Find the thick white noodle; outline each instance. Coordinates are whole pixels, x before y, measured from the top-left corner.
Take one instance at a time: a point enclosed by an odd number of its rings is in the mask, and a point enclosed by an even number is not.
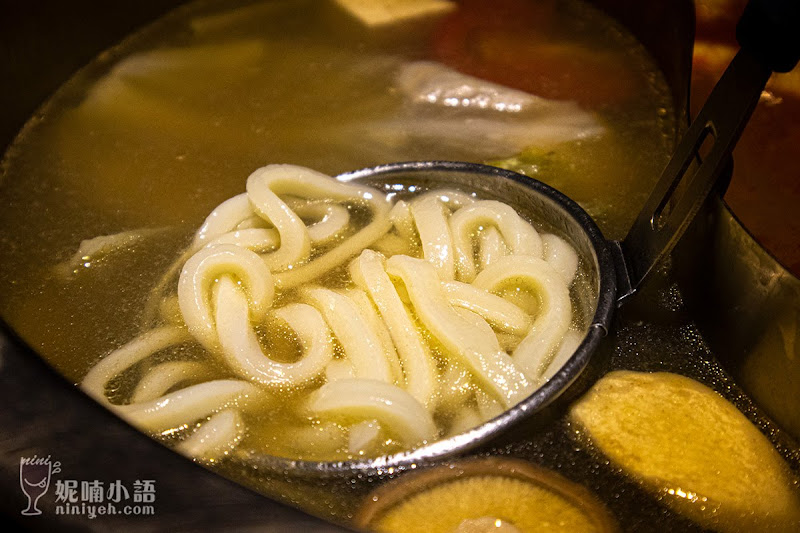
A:
[[[553,234],[545,234],[541,236],[544,249],[543,254],[543,259],[548,262],[551,266],[563,276],[568,286],[572,284],[578,269],[579,259],[577,254],[573,247],[563,239]]]
[[[503,407],[499,401],[495,399],[478,387],[474,387],[474,391],[479,413],[480,413],[482,421],[487,421],[497,416],[503,412]],[[457,309],[457,311],[462,317],[473,325],[476,331],[487,338],[491,338],[493,334],[491,327],[481,316],[466,309]],[[498,342],[497,350],[501,350]]]
[[[307,226],[309,236],[313,244],[323,244],[328,242],[340,235],[350,222],[350,215],[348,210],[345,206],[333,203],[317,202],[312,202],[296,203],[288,202],[291,208],[301,217],[312,217],[319,220]]]
[[[342,426],[333,422],[323,422],[302,426],[282,427],[280,443],[287,448],[285,453],[298,457],[309,456],[325,458],[343,449],[347,450],[348,436],[346,429]]]
[[[391,223],[388,216],[390,205],[386,197],[375,189],[339,182],[325,175],[306,168],[290,165],[270,165],[257,170],[248,177],[247,190],[250,201],[257,214],[268,221],[277,229],[280,236],[280,246],[275,252],[265,255],[264,259],[270,267],[278,271],[289,270],[276,276],[276,284],[282,288],[289,288],[313,279],[345,261],[376,240],[389,230]],[[335,202],[349,202],[367,205],[372,212],[372,221],[338,246],[307,264],[299,265],[310,255],[311,241],[308,230],[298,215],[279,196],[286,195],[311,199],[324,199]]]
[[[258,396],[260,391],[255,385],[241,380],[221,379],[190,386],[148,402],[127,405],[111,406],[116,413],[143,431],[158,433],[188,424],[208,416],[226,407],[237,405],[241,406],[243,401]]]
[[[448,429],[448,436],[458,435],[478,426],[484,422],[476,408],[467,406],[457,412]]]
[[[187,341],[190,337],[184,328],[165,326],[145,333],[110,354],[91,369],[81,384],[82,389],[142,431],[157,433],[177,429],[248,397],[258,395],[258,389],[247,382],[230,380],[216,380],[195,385],[167,394],[163,393],[182,381],[202,376],[203,370],[194,362],[179,362],[165,363],[156,367],[140,381],[133,394],[129,405],[112,405],[105,395],[105,387],[110,380],[135,364],[163,349]]]
[[[156,366],[143,376],[137,384],[131,396],[130,403],[139,403],[156,399],[162,396],[179,383],[190,380],[199,380],[208,377],[209,372],[204,364],[194,361],[169,361]]]
[[[249,319],[248,301],[245,295],[228,276],[223,276],[218,283],[215,295],[216,311],[216,324],[221,354],[228,366],[240,377],[266,386],[297,386],[319,376],[332,359],[333,353],[329,338],[330,333],[320,313],[312,307],[304,304],[291,304],[274,311],[274,316],[282,320],[296,332],[303,350],[303,355],[297,362],[285,363],[273,361],[263,351]]]
[[[240,413],[235,409],[227,409],[213,415],[196,429],[194,433],[179,443],[176,447],[177,451],[190,458],[206,462],[214,462],[225,456],[237,446],[244,436],[244,425]]]
[[[208,350],[212,352],[218,350],[218,341],[211,303],[211,288],[217,278],[224,275],[235,275],[244,285],[248,291],[250,319],[255,322],[263,320],[272,303],[274,295],[274,286],[272,276],[268,268],[257,254],[244,248],[228,244],[224,244],[202,249],[192,256],[183,267],[178,284],[178,295],[181,312],[190,333]]]
[[[380,435],[380,423],[376,420],[365,420],[351,426],[349,430],[348,445],[349,452],[353,455],[363,455],[369,448],[373,446]]]
[[[155,353],[170,347],[187,341],[191,338],[185,329],[173,326],[163,326],[149,331],[139,336],[112,352],[101,360],[87,373],[81,384],[81,388],[88,394],[99,401],[106,402],[105,389],[109,381],[135,364]]]
[[[257,170],[248,177],[246,188],[251,204],[256,213],[278,230],[280,245],[278,249],[262,258],[272,270],[281,271],[308,258],[311,248],[311,241],[305,224],[301,219],[278,195],[283,194],[296,194],[307,187],[314,190],[314,185],[324,181],[326,185],[330,178],[314,171],[286,165],[271,165]]]
[[[244,222],[256,217],[245,192],[226,200],[220,204],[211,212],[197,231],[191,244],[169,267],[151,292],[145,307],[143,323],[145,327],[152,326],[166,289],[183,267],[185,263],[195,252],[208,245],[218,238],[237,229],[247,229],[238,227]]]
[[[329,177],[305,168],[288,165],[272,165],[258,170],[251,175],[253,182],[248,191],[227,200],[216,207],[198,230],[190,247],[172,264],[151,293],[146,306],[143,321],[146,326],[152,325],[157,314],[158,307],[166,288],[176,274],[194,253],[206,246],[221,244],[233,244],[261,253],[270,251],[262,257],[269,266],[277,270],[289,269],[275,278],[274,283],[284,288],[293,287],[315,278],[346,261],[387,232],[391,226],[388,216],[389,204],[386,197],[373,189],[341,183]],[[367,205],[372,211],[372,221],[343,243],[308,264],[301,265],[283,264],[292,257],[299,261],[309,255],[311,243],[323,243],[338,237],[350,221],[348,208],[331,201],[351,201]],[[301,219],[303,215],[321,219],[307,227]],[[283,233],[270,217],[265,216],[271,207],[275,219],[282,223]],[[299,176],[293,188],[290,180],[286,179],[287,174]],[[280,243],[288,243],[284,250],[278,250]],[[335,192],[340,194],[326,194],[325,188]],[[283,194],[288,197],[283,201],[276,194]],[[289,204],[300,210],[299,214],[294,212]],[[261,199],[260,209],[253,203]],[[302,201],[306,197],[310,197],[311,201]]]
[[[353,379],[355,376],[352,363],[343,359],[333,359],[326,367],[325,372],[326,382],[336,381],[342,379]]]
[[[98,236],[81,241],[77,250],[70,258],[54,266],[53,271],[61,277],[66,279],[78,273],[95,262],[121,251],[129,250],[143,240],[164,231],[169,228],[142,228],[109,235]]]
[[[516,348],[513,354],[514,362],[522,368],[528,378],[534,382],[538,382],[545,368],[570,325],[572,316],[569,292],[563,276],[544,260],[528,256],[507,256],[483,271],[475,278],[474,285],[488,291],[494,291],[509,283],[528,288],[538,295],[540,302],[538,313],[529,332]]]
[[[480,414],[482,421],[488,421],[500,415],[504,410],[503,406],[496,400],[481,390],[476,390],[475,395],[479,414]]]
[[[409,203],[399,199],[391,209],[389,215],[390,220],[398,235],[409,242],[413,242],[416,237],[413,218],[411,213]]]
[[[356,285],[367,292],[376,306],[387,327],[400,358],[405,378],[406,387],[410,394],[426,407],[432,408],[435,402],[436,384],[437,380],[435,365],[429,349],[385,269],[384,258],[378,253],[371,250],[365,250],[350,265],[351,276]]]
[[[389,331],[385,323],[381,318],[368,294],[363,290],[359,288],[353,288],[346,291],[346,295],[357,305],[361,318],[365,320],[376,334],[381,343],[387,360],[392,370],[395,384],[403,384],[405,379],[401,363]]]
[[[394,385],[381,381],[360,379],[340,380],[327,383],[310,395],[308,406],[311,412],[319,416],[357,418],[363,420],[375,419],[390,429],[407,445],[417,444],[434,439],[437,435],[436,425],[425,407],[404,390]]]
[[[198,251],[221,236],[235,230],[240,223],[256,215],[250,203],[247,193],[242,193],[223,202],[212,211],[195,234],[190,250],[192,252]]]
[[[513,254],[541,257],[542,253],[542,243],[538,232],[526,221],[519,216],[513,208],[506,204],[491,200],[476,201],[471,205],[458,210],[450,218],[450,224],[454,245],[457,275],[459,281],[472,282],[476,275],[476,270],[474,258],[473,237],[479,229],[494,226],[499,230],[506,244]]]
[[[391,223],[388,217],[388,204],[382,199],[377,201],[371,200],[374,216],[371,222],[352,236],[346,239],[343,243],[310,262],[295,269],[277,274],[275,278],[277,286],[282,289],[289,289],[315,280],[330,270],[344,263],[361,252],[388,232],[391,227]]]
[[[549,381],[563,366],[575,352],[583,340],[584,335],[572,330],[567,332],[555,355],[542,375],[542,381]]]
[[[510,251],[503,240],[502,235],[496,227],[490,226],[479,233],[479,264],[481,270],[489,266],[502,257],[510,254]]]
[[[238,223],[234,229],[234,230],[253,229],[269,229],[269,223],[253,213],[253,215],[247,218]]]
[[[500,347],[494,334],[486,336],[482,331],[475,328],[474,322],[467,320],[451,306],[432,265],[425,261],[405,256],[395,256],[386,261],[387,272],[402,279],[410,297],[416,315],[431,334],[455,357],[461,360],[479,382],[499,398],[506,407],[513,406],[533,392],[532,384],[509,356]]]
[[[346,296],[330,289],[316,288],[303,290],[303,298],[321,313],[334,335],[341,345],[347,358],[352,364],[356,377],[383,381],[389,383],[395,382],[392,369],[379,336],[362,316],[356,304]]]
[[[530,317],[519,307],[496,295],[470,284],[454,281],[441,283],[451,305],[469,310],[479,315],[495,327],[500,330],[518,335],[523,335],[528,332],[531,326]]]
[[[462,408],[462,406],[472,394],[474,387],[471,382],[470,378],[471,374],[463,365],[456,360],[451,359],[446,362],[447,364],[439,384],[439,402],[437,407],[452,411]]]
[[[279,231],[273,227],[267,227],[272,224],[256,214],[246,193],[230,199],[218,206],[206,220],[195,236],[191,249],[195,251],[205,246],[212,246],[216,244],[234,244],[261,253],[269,252],[277,248],[281,241]],[[299,216],[320,219],[307,227],[309,238],[313,244],[323,244],[337,237],[349,223],[349,213],[346,207],[338,204],[285,199],[286,204]]]
[[[434,197],[440,201],[452,211],[472,204],[476,201],[472,195],[452,189],[436,189],[423,194],[417,199],[420,200],[430,197]]]
[[[450,215],[449,211],[445,206],[436,196],[430,195],[411,203],[410,208],[420,240],[424,258],[434,266],[440,278],[444,280],[454,280],[454,257],[453,242],[448,221]]]
[[[208,246],[214,246],[220,244],[230,244],[245,248],[257,253],[264,253],[274,249],[280,244],[280,238],[277,230],[270,228],[249,228],[245,229],[239,229],[223,234],[212,241]]]
[[[387,233],[372,244],[370,248],[381,253],[386,256],[399,255],[417,255],[413,241],[408,240],[395,233]]]

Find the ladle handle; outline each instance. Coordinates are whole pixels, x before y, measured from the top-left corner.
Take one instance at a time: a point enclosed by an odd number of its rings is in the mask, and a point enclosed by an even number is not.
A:
[[[618,270],[618,303],[633,294],[648,274],[679,240],[710,193],[729,161],[731,153],[754,109],[772,71],[787,71],[793,68],[800,57],[800,0],[750,0],[736,30],[741,48],[725,71],[701,110],[685,134],[628,234],[615,250],[617,257],[623,264]]]
[[[800,2],[796,0],[751,0],[747,5],[736,29],[736,37],[741,47],[749,50],[757,57],[758,61],[775,72],[789,72],[796,66],[800,58]]]

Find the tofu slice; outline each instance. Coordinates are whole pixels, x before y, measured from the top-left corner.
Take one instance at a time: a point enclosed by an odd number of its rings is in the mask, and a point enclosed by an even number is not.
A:
[[[446,14],[457,8],[456,4],[449,0],[334,0],[337,5],[357,20],[361,24],[370,28],[377,28],[389,26],[410,20]]]

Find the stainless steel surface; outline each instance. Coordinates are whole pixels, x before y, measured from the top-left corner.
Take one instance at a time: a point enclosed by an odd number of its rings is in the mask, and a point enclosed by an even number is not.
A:
[[[795,439],[800,439],[800,280],[779,264],[746,230],[722,201],[717,198],[708,204],[675,251],[675,263],[679,281],[687,302],[702,331],[724,365],[767,414]]]

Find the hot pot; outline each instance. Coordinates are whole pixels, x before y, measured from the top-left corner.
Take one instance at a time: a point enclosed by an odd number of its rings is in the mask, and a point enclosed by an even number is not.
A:
[[[666,345],[675,370],[684,368],[685,346],[669,327],[637,331],[636,322],[689,321],[705,329],[710,345],[759,404],[784,430],[775,439],[798,435],[795,410],[764,392],[762,384],[799,372],[800,365],[752,364],[749,350],[770,333],[771,322],[762,320],[764,309],[776,309],[800,323],[798,280],[787,273],[741,229],[717,195],[713,197],[674,254],[675,269],[688,305],[682,316],[665,318],[662,311],[651,309],[654,296],[673,280],[664,271],[655,277],[618,317],[623,328],[604,342],[587,371],[546,411],[472,450],[467,455],[509,455],[552,468],[592,489],[612,482],[619,497],[607,502],[624,529],[639,528],[659,516],[657,527],[690,530],[698,527],[678,517],[663,515],[657,503],[617,473],[596,473],[589,458],[574,454],[558,425],[569,402],[585,390],[598,374],[614,366],[614,352],[645,334],[651,343]],[[26,498],[19,489],[19,457],[51,456],[61,463],[63,478],[81,480],[157,480],[157,509],[154,516],[101,516],[94,519],[54,515],[51,500],[42,500],[43,515],[20,522],[23,526],[45,529],[61,526],[89,529],[123,526],[127,529],[255,527],[279,530],[293,528],[338,529],[333,525],[233,483],[190,462],[147,438],[99,407],[54,372],[7,328],[0,345],[0,376],[5,402],[0,414],[5,435],[2,441],[3,509],[6,518],[18,520]],[[36,14],[24,6],[13,7],[2,23],[7,52],[3,67],[9,70],[2,90],[5,110],[0,140],[6,146],[36,106],[73,71],[144,22],[156,18],[171,6],[166,2],[140,2],[133,6],[113,6],[88,0],[66,6],[56,2]],[[666,2],[650,5],[624,0],[595,1],[632,30],[653,55],[670,84],[676,108],[685,124],[693,31],[693,7],[690,2]],[[292,471],[248,472],[247,477],[266,494],[286,498],[324,517],[326,507],[342,506],[341,499],[359,500],[377,483],[402,473],[390,467],[367,478],[343,475],[297,479]],[[734,318],[748,338],[732,350],[719,339]],[[697,254],[712,245],[716,262],[698,269]],[[642,354],[634,365],[638,369],[652,368],[660,354]],[[722,313],[730,305],[748,307],[753,313]],[[731,270],[731,257],[738,259]]]

